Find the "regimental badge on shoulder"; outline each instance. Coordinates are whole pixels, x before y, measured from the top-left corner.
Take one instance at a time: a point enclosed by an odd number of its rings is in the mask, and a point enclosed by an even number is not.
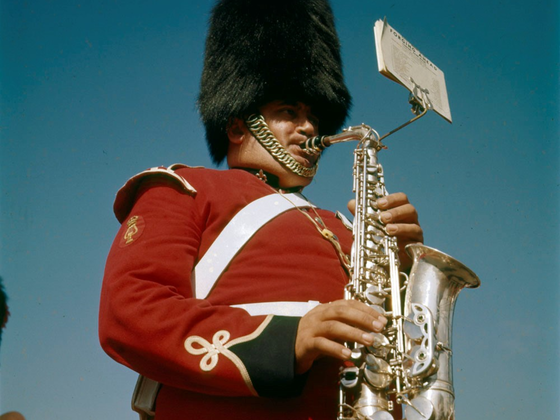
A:
[[[144,218],[143,220],[142,216],[134,215],[129,218],[126,223],[127,229],[121,239],[119,246],[122,247],[129,245],[139,238],[143,232],[145,225]]]

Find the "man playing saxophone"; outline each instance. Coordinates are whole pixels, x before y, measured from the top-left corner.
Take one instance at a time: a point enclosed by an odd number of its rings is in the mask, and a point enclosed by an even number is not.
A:
[[[100,341],[105,351],[117,361],[159,384],[153,396],[154,405],[147,412],[158,420],[185,419],[335,419],[338,411],[338,372],[341,362],[351,357],[345,342],[355,342],[367,346],[373,344],[372,332],[382,332],[388,319],[362,302],[342,299],[349,276],[348,260],[352,243],[352,232],[336,214],[314,207],[300,192],[312,181],[318,159],[302,150],[299,145],[312,136],[337,133],[346,118],[351,100],[343,79],[339,45],[328,0],[291,0],[280,3],[249,0],[220,0],[213,9],[207,41],[199,104],[211,155],[216,164],[226,160],[229,170],[218,170],[180,165],[154,168],[132,177],[117,194],[114,209],[121,226],[110,251],[105,272],[100,309]],[[377,201],[387,231],[398,238],[400,252],[407,243],[424,240],[415,209],[404,194],[397,192]],[[403,257],[403,265],[411,264]]]

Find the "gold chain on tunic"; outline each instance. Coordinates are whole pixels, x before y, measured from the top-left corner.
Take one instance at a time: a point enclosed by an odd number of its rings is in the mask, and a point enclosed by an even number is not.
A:
[[[294,205],[297,210],[308,218],[313,224],[321,235],[332,244],[336,251],[340,261],[343,267],[348,274],[350,273],[350,263],[349,256],[344,253],[336,235],[330,230],[326,226],[324,222],[320,216],[317,212],[314,207],[311,207],[312,211],[315,213],[316,217],[315,219],[305,211],[303,210],[294,203],[285,195],[281,192],[277,190],[277,193]]]

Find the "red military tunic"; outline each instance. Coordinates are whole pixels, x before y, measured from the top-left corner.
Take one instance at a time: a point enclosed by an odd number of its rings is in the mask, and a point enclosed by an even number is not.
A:
[[[295,375],[294,345],[299,318],[273,315],[252,316],[243,309],[229,307],[235,304],[281,301],[318,301],[324,303],[340,299],[348,279],[333,245],[321,236],[314,224],[296,208],[287,211],[263,226],[234,258],[206,299],[194,299],[191,287],[191,271],[233,216],[249,203],[276,191],[255,176],[243,170],[217,170],[184,167],[175,171],[197,191],[187,191],[169,177],[154,175],[128,185],[118,196],[115,211],[122,225],[108,256],[101,298],[100,315],[100,340],[105,351],[117,361],[146,376],[163,384],[156,402],[156,419],[248,419],[333,420],[337,411],[337,361],[326,359],[316,362],[307,376]],[[344,253],[350,253],[351,233],[332,212],[316,209],[325,226],[337,235]],[[309,215],[316,219],[315,211],[308,209]]]

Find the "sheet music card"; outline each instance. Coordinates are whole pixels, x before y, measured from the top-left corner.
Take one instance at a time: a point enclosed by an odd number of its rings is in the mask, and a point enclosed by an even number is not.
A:
[[[379,20],[375,23],[374,31],[378,65],[380,73],[404,86],[409,90],[421,98],[422,94],[418,87],[424,90],[424,99],[431,103],[434,111],[451,123],[452,121],[444,75],[442,71],[429,60],[417,49],[400,34],[387,24],[386,20]]]

